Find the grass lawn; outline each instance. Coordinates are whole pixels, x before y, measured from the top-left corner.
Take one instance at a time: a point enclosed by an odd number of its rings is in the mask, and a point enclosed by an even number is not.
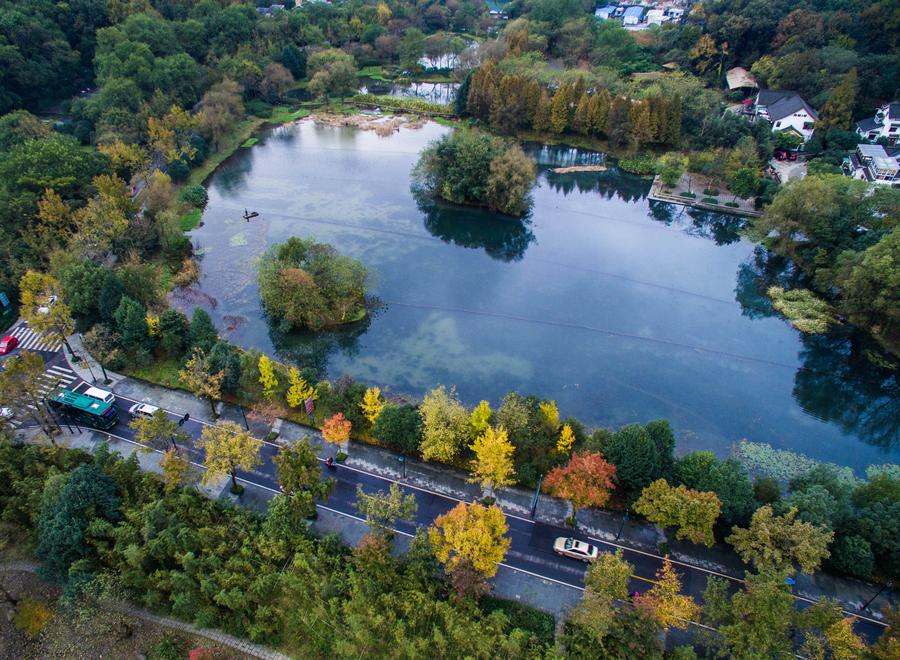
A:
[[[241,146],[244,148],[249,148],[256,144],[259,140],[255,137],[249,137]]]
[[[302,108],[292,111],[287,107],[283,106],[279,106],[274,109],[272,117],[266,120],[266,123],[288,123],[307,116],[311,114],[310,110],[306,108]]]
[[[182,231],[189,231],[195,228],[200,222],[202,214],[201,210],[195,208],[182,215],[179,219],[179,223]]]
[[[179,360],[169,358],[164,360],[157,360],[147,366],[137,367],[127,367],[120,370],[127,375],[172,389],[184,389],[177,374],[181,367]]]

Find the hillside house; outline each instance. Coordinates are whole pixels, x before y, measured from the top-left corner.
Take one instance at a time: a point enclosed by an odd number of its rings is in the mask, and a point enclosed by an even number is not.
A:
[[[856,149],[849,157],[845,159],[842,167],[845,173],[855,179],[864,180],[877,185],[892,186],[900,186],[900,147],[892,147],[886,148],[880,145],[859,144]]]
[[[789,131],[795,133],[803,139],[804,143],[808,141],[813,133],[815,123],[818,117],[817,113],[796,91],[760,89],[755,100],[754,116],[769,121],[773,132]]]
[[[633,6],[626,9],[623,15],[623,26],[636,26],[641,23],[644,15],[644,7]]]
[[[886,104],[878,109],[873,117],[861,121],[856,124],[856,132],[862,137],[875,141],[881,138],[886,138],[893,146],[900,137],[900,102],[896,101]]]

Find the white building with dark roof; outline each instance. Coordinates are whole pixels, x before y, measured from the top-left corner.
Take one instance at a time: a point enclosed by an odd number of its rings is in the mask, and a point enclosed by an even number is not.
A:
[[[796,91],[782,90],[771,90],[761,89],[757,95],[755,105],[755,115],[769,122],[773,132],[787,131],[796,133],[805,142],[811,138],[818,117],[817,113]]]
[[[875,141],[881,138],[886,138],[893,145],[900,137],[900,102],[896,101],[886,104],[878,109],[873,117],[862,120],[856,124],[856,132],[863,137]]]

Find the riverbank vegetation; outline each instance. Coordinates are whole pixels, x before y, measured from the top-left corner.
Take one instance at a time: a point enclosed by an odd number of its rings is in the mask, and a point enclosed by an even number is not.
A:
[[[318,330],[360,320],[365,314],[365,288],[368,275],[364,266],[354,259],[338,254],[332,246],[293,236],[284,243],[272,246],[259,260],[259,288],[262,306],[272,319],[288,328],[302,328]]]
[[[900,355],[900,216],[900,190],[878,187],[871,191],[866,183],[838,175],[815,175],[791,182],[778,192],[762,217],[751,221],[750,236],[761,241],[774,253],[788,258],[805,274],[807,286],[818,293],[790,294],[803,297],[805,311],[799,310],[797,302],[790,304],[786,293],[775,292],[776,306],[803,331],[821,332],[836,321],[832,305],[843,318],[868,330],[889,351]],[[798,324],[793,316],[813,312],[818,321]]]
[[[462,129],[446,135],[433,142],[423,151],[413,172],[413,176],[421,191],[454,203],[480,205],[507,215],[523,216],[530,206],[530,192],[535,183],[536,171],[534,163],[517,145],[475,130]]]

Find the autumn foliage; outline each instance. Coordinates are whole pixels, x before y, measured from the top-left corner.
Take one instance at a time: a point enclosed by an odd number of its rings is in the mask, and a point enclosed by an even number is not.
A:
[[[456,507],[435,519],[434,526],[429,529],[429,537],[436,557],[451,574],[458,569],[466,570],[469,566],[485,577],[491,577],[497,573],[497,563],[503,560],[511,542],[505,535],[508,530],[504,514],[498,506],[485,506],[476,502],[471,504],[460,502]]]
[[[721,509],[721,502],[714,492],[700,492],[681,485],[674,487],[669,485],[663,478],[655,481],[643,490],[642,494],[634,506],[634,511],[644,516],[650,521],[665,527],[675,527],[677,539],[687,539],[695,543],[702,543],[710,547],[714,542],[713,528]]]
[[[607,503],[614,485],[615,466],[605,460],[600,452],[575,452],[565,466],[556,468],[549,473],[544,481],[544,489],[550,494],[569,501],[577,510],[589,506],[601,507]]]
[[[349,440],[352,427],[352,423],[345,418],[344,414],[340,412],[325,420],[324,421],[321,428],[323,438],[330,443],[339,444]]]

